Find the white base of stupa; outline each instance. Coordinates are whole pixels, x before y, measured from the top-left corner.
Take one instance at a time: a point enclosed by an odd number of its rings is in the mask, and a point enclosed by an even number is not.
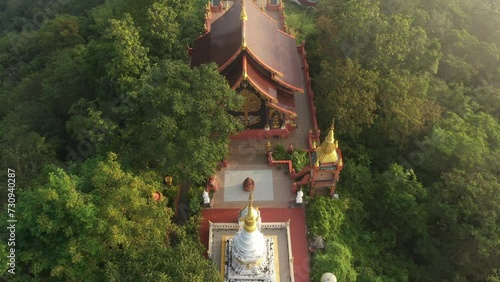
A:
[[[232,258],[233,236],[222,236],[221,265],[225,278],[224,282],[279,282],[279,269],[277,236],[266,236],[266,245],[267,251],[266,255],[258,265],[251,265],[249,266],[241,264],[234,266],[234,258]]]

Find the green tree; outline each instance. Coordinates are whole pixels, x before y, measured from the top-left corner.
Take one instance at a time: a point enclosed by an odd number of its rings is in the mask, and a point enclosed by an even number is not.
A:
[[[149,59],[147,55],[149,49],[142,45],[141,38],[139,34],[139,28],[135,26],[133,19],[129,14],[126,14],[123,20],[109,19],[110,27],[108,33],[113,40],[114,56],[108,67],[108,74],[110,78],[118,84],[118,93],[124,93],[133,90],[132,87],[144,72],[148,71],[150,67]]]
[[[433,124],[440,116],[441,112],[439,106],[430,99],[427,95],[429,84],[429,79],[425,76],[415,76],[406,71],[399,73],[391,71],[388,75],[381,79],[380,84],[380,93],[377,98],[377,103],[379,106],[379,114],[374,126],[371,130],[373,133],[371,143],[373,147],[378,147],[387,142],[381,142],[383,139],[387,140],[396,146],[406,144],[411,137],[417,135]]]
[[[497,161],[500,148],[500,125],[494,118],[483,112],[475,113],[469,110],[459,115],[453,113],[449,113],[446,118],[437,123],[425,140],[424,143],[435,153],[429,156],[426,163],[427,170],[435,170],[447,172],[454,168],[475,171],[490,171],[495,173],[499,173],[499,167]]]
[[[3,167],[17,170],[19,186],[24,188],[23,186],[30,182],[31,178],[36,177],[43,167],[48,164],[55,162],[56,158],[54,150],[55,146],[52,142],[48,142],[44,137],[35,132],[30,131],[29,127],[24,124],[20,123],[20,119],[16,115],[12,114],[4,118],[0,123],[0,153],[2,157],[0,162]]]
[[[352,264],[353,256],[350,250],[347,246],[342,244],[337,241],[330,241],[325,245],[326,251],[323,253],[318,253],[313,255],[313,270],[312,281],[319,281],[322,274],[328,272],[334,272],[338,280],[347,281],[356,281],[357,276],[354,268]]]
[[[156,66],[141,78],[141,88],[134,92],[129,92],[124,103],[120,103],[116,116],[104,117],[105,102],[98,106],[94,103],[80,103],[73,109],[74,115],[67,125],[75,138],[81,141],[86,136],[93,136],[91,141],[99,153],[111,150],[118,152],[127,164],[138,169],[153,168],[162,173],[180,174],[195,181],[202,181],[212,173],[218,162],[227,155],[229,136],[241,128],[238,122],[227,113],[227,109],[235,109],[241,105],[241,98],[230,89],[223,77],[219,75],[212,64],[193,69],[183,63],[166,61]],[[109,139],[103,136],[108,136],[111,128],[116,128],[115,136]]]

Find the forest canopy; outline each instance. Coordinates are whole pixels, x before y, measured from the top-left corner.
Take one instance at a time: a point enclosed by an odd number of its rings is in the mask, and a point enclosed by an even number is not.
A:
[[[339,203],[332,203],[324,199],[310,199],[308,214],[309,230],[331,240],[326,242],[326,252],[313,255],[313,280],[326,271],[334,272],[341,281],[500,281],[500,136],[500,1],[477,1],[447,0],[432,1],[366,0],[346,1],[322,0],[314,10],[295,9],[288,13],[293,20],[291,29],[305,38],[312,74],[320,128],[328,128],[332,114],[336,119],[336,134],[341,141],[345,164],[338,187]]]

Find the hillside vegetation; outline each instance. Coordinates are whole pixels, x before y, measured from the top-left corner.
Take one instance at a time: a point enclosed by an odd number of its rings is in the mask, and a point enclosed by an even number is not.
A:
[[[203,24],[203,4],[192,1],[136,1],[132,0],[88,1],[0,1],[0,141],[1,167],[15,169],[17,182],[16,229],[16,276],[6,272],[6,263],[2,267],[2,277],[11,281],[201,281],[221,281],[220,273],[213,264],[202,256],[204,250],[199,241],[198,230],[199,218],[195,216],[180,226],[174,219],[172,210],[176,187],[166,187],[160,181],[167,175],[173,176],[174,184],[188,188],[201,182],[214,171],[217,163],[227,154],[229,136],[242,128],[226,111],[240,107],[241,100],[218,73],[215,64],[193,69],[189,67],[186,47],[201,33]],[[159,190],[169,197],[153,203],[152,193]],[[7,257],[7,241],[2,240],[1,257]],[[1,237],[8,238],[7,229],[2,228]],[[6,192],[2,189],[2,203],[6,203]]]
[[[204,257],[197,230],[199,217],[193,216],[181,225],[172,216],[175,191],[158,181],[168,174],[174,177],[174,185],[196,188],[228,153],[228,137],[242,128],[226,111],[240,108],[242,102],[213,65],[190,69],[186,47],[202,32],[205,1],[153,0],[0,0],[0,166],[16,170],[16,239],[16,281],[221,281],[220,272]],[[289,5],[288,23],[300,41],[305,39],[321,129],[329,127],[332,117],[336,118],[336,133],[346,161],[338,188],[340,199],[310,198],[307,214],[310,231],[325,238],[326,250],[312,255],[312,278],[316,282],[324,271],[335,272],[340,281],[500,281],[500,3],[496,0],[426,0],[414,1],[390,0],[322,0],[316,8],[305,10]],[[157,203],[152,200],[153,191],[162,191],[167,197]],[[1,241],[0,256],[7,257],[7,241]],[[3,266],[1,279],[13,279]],[[9,232],[4,227],[0,234],[5,239]],[[5,188],[0,200],[6,204]]]
[[[308,214],[310,229],[327,240],[326,252],[313,255],[313,276],[316,280],[324,272],[333,270],[341,281],[500,281],[500,89],[500,1],[471,1],[460,0],[416,1],[383,0],[379,1],[360,0],[351,1],[322,0],[315,10],[304,10],[290,6],[291,28],[306,40],[321,128],[326,129],[334,116],[336,120],[336,132],[346,160],[338,190],[340,201],[310,199]]]

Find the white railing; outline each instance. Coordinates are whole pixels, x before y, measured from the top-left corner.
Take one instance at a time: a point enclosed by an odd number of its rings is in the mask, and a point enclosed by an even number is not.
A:
[[[211,223],[210,228],[211,229],[239,229],[239,224],[235,223]]]

